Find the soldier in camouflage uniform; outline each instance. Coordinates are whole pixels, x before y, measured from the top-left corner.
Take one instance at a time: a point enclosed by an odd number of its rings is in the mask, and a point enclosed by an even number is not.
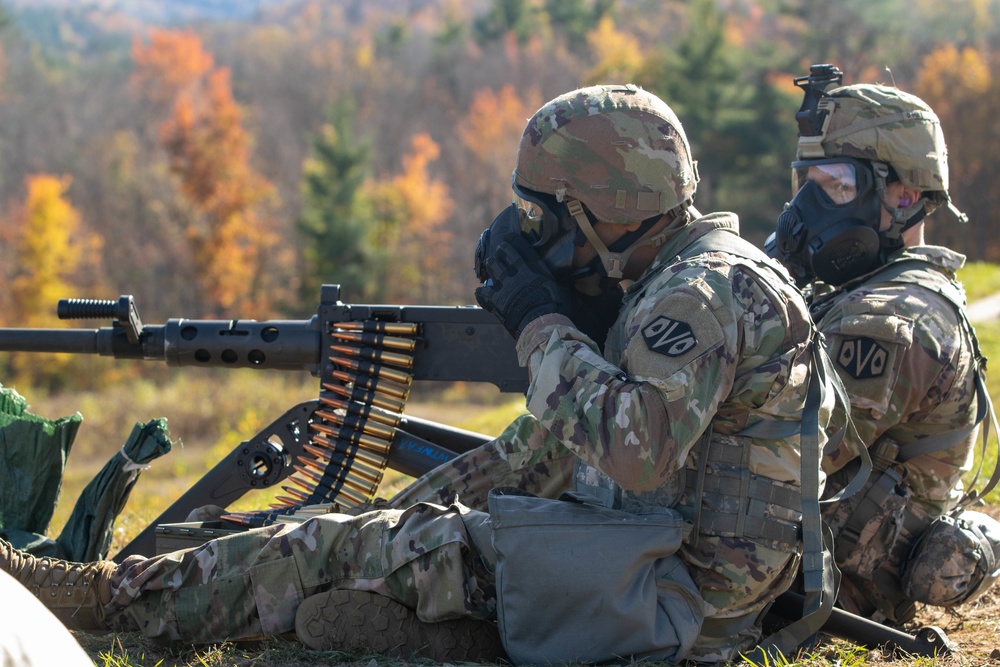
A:
[[[572,91],[547,103],[529,120],[521,141],[512,185],[522,204],[502,213],[481,240],[477,261],[483,283],[476,298],[516,336],[519,359],[529,370],[528,411],[494,441],[430,472],[383,506],[354,516],[333,513],[296,525],[276,525],[218,539],[196,548],[147,559],[77,566],[0,551],[0,564],[47,598],[73,581],[73,602],[49,603],[74,627],[130,629],[171,640],[206,642],[291,632],[316,648],[354,648],[359,637],[375,650],[429,648],[436,659],[488,659],[501,654],[495,647],[496,586],[487,493],[495,486],[511,486],[549,499],[572,489],[589,492],[614,507],[639,511],[645,506],[671,508],[691,526],[678,555],[697,600],[690,614],[695,631],[672,647],[671,660],[726,661],[759,642],[764,609],[794,580],[803,554],[803,512],[817,504],[821,483],[818,458],[837,407],[834,373],[824,378],[815,365],[814,333],[806,304],[782,267],[739,237],[735,214],[701,214],[692,206],[698,175],[678,119],[663,101],[635,86],[602,86]],[[576,294],[619,294],[620,285],[628,288],[603,327],[577,326]],[[800,424],[811,409],[815,413],[813,434]]]
[[[851,398],[853,420],[860,443],[869,448],[875,469],[864,489],[842,502],[827,505],[823,517],[834,533],[836,562],[844,574],[838,604],[850,611],[894,625],[911,620],[918,602],[950,607],[976,599],[998,578],[1000,525],[981,513],[962,510],[970,503],[961,480],[972,464],[977,430],[989,403],[979,376],[983,364],[975,334],[964,313],[965,293],[955,277],[966,258],[948,249],[924,244],[924,217],[943,205],[965,220],[951,204],[948,189],[947,151],[938,118],[921,99],[892,87],[863,84],[830,89],[817,109],[819,134],[801,133],[793,175],[794,198],[780,217],[768,249],[786,263],[802,284],[813,280],[811,310]],[[859,466],[854,454],[841,447],[824,460],[829,489],[838,488]]]

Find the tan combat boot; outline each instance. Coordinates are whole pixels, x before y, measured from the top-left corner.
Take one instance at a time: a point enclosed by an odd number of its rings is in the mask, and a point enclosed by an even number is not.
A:
[[[0,568],[8,573],[26,587],[69,629],[94,632],[108,630],[104,622],[104,607],[111,599],[111,577],[117,568],[117,564],[109,561],[101,561],[90,563],[75,563],[48,557],[40,558],[17,549],[4,540],[0,539]]]
[[[297,610],[295,626],[297,636],[302,643],[315,650],[337,650],[361,655],[373,653],[399,658],[430,658],[438,662],[495,662],[506,657],[496,623],[468,618],[429,623],[420,621],[413,610],[387,597],[364,591],[333,590],[308,597]]]

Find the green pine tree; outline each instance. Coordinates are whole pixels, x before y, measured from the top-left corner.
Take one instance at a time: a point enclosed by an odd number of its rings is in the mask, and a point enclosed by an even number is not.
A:
[[[302,191],[302,211],[295,225],[303,240],[304,267],[301,298],[305,304],[315,304],[322,283],[339,283],[347,300],[358,301],[368,297],[376,281],[370,279],[374,253],[369,243],[370,231],[373,224],[372,208],[363,193],[363,185],[368,176],[371,162],[371,149],[368,143],[356,137],[354,127],[355,112],[352,101],[341,101],[334,108],[327,123],[323,125],[303,168]]]
[[[500,39],[509,32],[513,32],[517,37],[519,43],[525,43],[536,29],[537,9],[526,0],[493,0],[488,11],[475,19],[473,23],[473,33],[477,42],[482,45]]]
[[[766,78],[770,65],[726,40],[726,16],[713,0],[695,0],[688,7],[687,28],[676,42],[647,58],[637,83],[659,95],[671,106],[681,120],[699,168],[701,178],[695,204],[702,210],[732,210],[740,215],[744,236],[749,231],[752,242],[761,242],[773,228],[774,222],[789,194],[787,190],[788,161],[794,152],[795,125],[793,121],[797,98],[781,94]]]

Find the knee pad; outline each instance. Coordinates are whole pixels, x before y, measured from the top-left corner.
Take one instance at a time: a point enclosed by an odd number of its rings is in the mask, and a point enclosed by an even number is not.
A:
[[[936,606],[952,607],[973,601],[983,594],[1000,576],[1000,523],[981,512],[965,511],[955,517],[943,516],[935,520],[916,541],[902,569],[901,582],[904,595],[913,600]]]

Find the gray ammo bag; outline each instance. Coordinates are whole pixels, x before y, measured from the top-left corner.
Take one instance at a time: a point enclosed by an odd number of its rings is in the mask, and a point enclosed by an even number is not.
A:
[[[674,509],[650,507],[647,513],[631,513],[582,502],[579,496],[565,494],[558,500],[538,498],[513,488],[491,489],[488,500],[493,543],[497,556],[497,614],[502,643],[514,664],[546,664],[576,662],[604,662],[634,658],[679,662],[686,657],[699,633],[704,617],[703,602],[684,564],[676,555],[685,533],[684,520]]]

